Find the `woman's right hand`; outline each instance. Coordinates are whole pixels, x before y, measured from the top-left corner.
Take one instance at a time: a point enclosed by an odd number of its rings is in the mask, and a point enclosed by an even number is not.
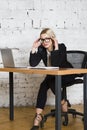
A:
[[[33,44],[32,49],[32,53],[35,53],[37,49],[41,44],[39,40],[41,39],[39,37]]]
[[[33,44],[32,48],[38,48],[41,44],[39,40],[41,39],[39,37]]]

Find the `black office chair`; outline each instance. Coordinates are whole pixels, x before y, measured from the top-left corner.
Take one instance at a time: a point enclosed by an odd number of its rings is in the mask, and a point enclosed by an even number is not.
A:
[[[87,68],[87,52],[78,50],[69,50],[71,51],[67,51],[67,60],[71,63],[74,68]],[[62,88],[62,94],[64,95],[65,99],[66,101],[67,99],[68,105],[70,107],[71,107],[71,105],[68,99],[67,98],[67,87],[69,87],[75,84],[78,84],[83,83],[83,74],[77,74],[75,80],[71,82]],[[78,115],[84,117],[84,114],[80,112],[79,112],[72,108],[70,108],[69,107],[68,112],[66,113],[62,112],[62,116],[64,116],[64,118],[63,125],[66,126],[68,125],[68,114],[72,114],[75,119],[76,115]],[[44,124],[49,116],[55,116],[55,110],[54,109],[50,111],[52,112],[46,114],[45,116],[44,114],[44,117],[42,121],[42,126],[43,128]],[[83,117],[82,119],[84,119]]]

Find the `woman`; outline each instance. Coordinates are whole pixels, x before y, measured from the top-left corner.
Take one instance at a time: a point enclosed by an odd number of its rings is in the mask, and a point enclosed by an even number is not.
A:
[[[32,49],[30,53],[30,57],[29,61],[31,66],[33,66],[33,67],[38,65],[41,60],[42,60],[45,66],[53,66],[58,67],[56,66],[63,68],[69,68],[73,66],[67,61],[66,50],[66,48],[64,44],[59,44],[53,31],[49,28],[46,28],[41,31],[40,36],[33,44]],[[31,130],[38,130],[39,128],[40,123],[43,117],[42,114],[43,111],[46,103],[47,97],[47,92],[49,88],[51,89],[54,94],[55,94],[55,76],[47,75],[43,82],[41,83],[37,98],[36,109],[36,115],[35,115],[33,127],[32,126]],[[70,76],[62,76],[62,86],[63,86],[70,81],[74,79],[74,76],[68,75]],[[63,112],[67,112],[67,102],[64,98],[62,94],[61,105],[61,107]]]

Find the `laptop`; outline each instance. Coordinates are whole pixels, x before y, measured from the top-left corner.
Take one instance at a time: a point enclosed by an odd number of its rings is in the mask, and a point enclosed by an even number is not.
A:
[[[9,48],[3,48],[5,49],[0,49],[1,53],[2,60],[3,64],[3,66],[7,68],[7,67],[12,68],[16,67],[14,61],[12,50]],[[21,69],[22,67],[25,68],[27,67],[25,66],[21,66]],[[18,67],[19,69],[20,67],[20,66]]]

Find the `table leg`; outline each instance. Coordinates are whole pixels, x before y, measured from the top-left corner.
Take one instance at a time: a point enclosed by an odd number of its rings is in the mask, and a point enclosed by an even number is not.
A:
[[[84,77],[84,130],[87,130],[87,74],[85,74]]]
[[[10,110],[9,108],[10,112],[10,120],[14,120],[14,108],[13,103],[14,105],[13,100],[14,102],[13,95],[13,72],[9,72],[9,102]]]
[[[56,110],[55,115],[56,115],[55,118],[56,118],[55,123],[55,130],[61,130],[61,76],[60,75],[56,75],[55,78],[55,97],[56,95],[55,100],[55,106]]]

